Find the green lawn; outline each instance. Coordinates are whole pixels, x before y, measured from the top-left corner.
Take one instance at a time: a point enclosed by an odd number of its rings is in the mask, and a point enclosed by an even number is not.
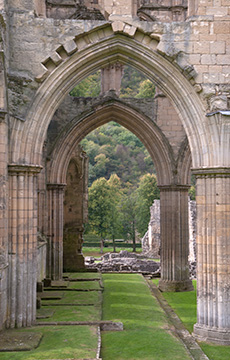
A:
[[[0,352],[0,360],[43,360],[47,359],[88,358],[95,358],[97,349],[97,327],[85,326],[80,327],[72,326],[61,326],[55,327],[53,326],[45,327],[27,328],[19,331],[25,331],[30,332],[32,331],[42,333],[43,337],[38,348],[30,351],[8,352]]]
[[[194,279],[193,283],[195,291],[185,292],[175,292],[177,293],[168,292],[162,293],[164,297],[175,312],[179,317],[183,323],[186,328],[191,332],[193,331],[193,325],[197,322],[196,313],[196,282]],[[203,342],[199,344],[204,352],[208,356],[209,360],[230,360],[230,346],[223,346],[211,345]],[[160,279],[154,279],[153,281],[157,286]]]
[[[96,273],[92,272],[93,273],[89,272],[81,272],[77,273],[64,273],[64,277],[66,277],[66,276],[71,279],[99,279],[97,280],[101,279],[101,277],[100,273],[94,272]]]
[[[151,294],[149,289],[145,281],[141,275],[130,274],[126,275],[112,274],[104,274],[103,279],[105,288],[103,310],[103,320],[115,320],[122,321],[124,325],[124,331],[120,332],[109,332],[103,333],[102,340],[102,356],[103,360],[164,360],[168,359],[179,360],[185,360],[190,359],[184,347],[171,331],[165,315],[163,311]]]

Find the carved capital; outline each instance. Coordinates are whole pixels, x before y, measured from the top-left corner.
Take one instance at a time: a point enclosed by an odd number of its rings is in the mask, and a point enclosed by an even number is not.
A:
[[[10,164],[9,163],[8,168],[9,175],[38,175],[42,169],[42,166],[38,165],[32,165],[14,164]]]
[[[59,190],[64,190],[64,189],[66,185],[67,184],[61,183],[48,183],[47,185],[47,189],[50,190],[56,190],[61,191]]]
[[[229,178],[230,176],[230,168],[228,167],[215,167],[213,168],[195,168],[191,170],[193,175],[195,175],[197,179],[202,178]]]
[[[172,184],[170,185],[158,185],[159,188],[161,192],[166,191],[183,191],[187,192],[189,190],[190,186],[191,185]]]

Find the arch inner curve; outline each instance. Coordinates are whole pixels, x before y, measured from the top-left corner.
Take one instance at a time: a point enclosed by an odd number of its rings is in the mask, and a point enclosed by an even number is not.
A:
[[[64,98],[74,86],[89,74],[113,62],[119,61],[121,63],[130,65],[142,72],[157,85],[172,102],[180,117],[187,134],[192,156],[193,166],[198,167],[209,163],[208,154],[208,144],[205,137],[204,123],[202,121],[204,114],[204,110],[198,96],[193,87],[180,71],[172,64],[158,53],[144,44],[121,34],[114,34],[106,38],[98,40],[96,43],[89,45],[75,53],[71,56],[54,70],[39,88],[28,115],[21,134],[17,134],[17,140],[20,139],[21,147],[20,152],[12,150],[12,163],[22,162],[26,164],[41,163],[42,148],[48,126],[54,113]]]

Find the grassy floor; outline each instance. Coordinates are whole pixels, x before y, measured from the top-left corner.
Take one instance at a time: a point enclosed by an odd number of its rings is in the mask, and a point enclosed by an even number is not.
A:
[[[38,348],[30,351],[10,352],[0,352],[0,360],[27,360],[62,359],[73,358],[77,359],[84,358],[95,358],[97,350],[97,341],[98,339],[96,326],[66,326],[40,326],[32,328],[18,330],[18,331],[37,332],[44,334]],[[66,291],[63,289],[60,291],[45,291],[44,294],[47,294],[49,297],[56,296],[56,299],[50,300],[46,300],[42,299],[42,307],[37,312],[37,314],[43,316],[49,315],[50,317],[43,319],[38,319],[37,322],[68,321],[97,321],[101,320],[101,291],[80,292],[74,291]],[[69,282],[69,286],[81,289],[90,289],[95,287],[99,288],[99,281],[85,281],[81,282]],[[92,273],[78,274],[74,273],[70,275],[73,278],[84,278],[89,279],[96,278],[100,279],[100,275]],[[56,304],[75,304],[85,304],[87,306],[53,306]],[[43,306],[45,305],[54,305],[52,306]],[[89,306],[86,304],[94,304]],[[10,338],[10,329],[9,336]]]
[[[0,360],[33,360],[56,359],[79,358],[95,358],[97,347],[97,331],[96,327],[85,326],[80,327],[72,326],[61,326],[55,327],[52,326],[48,327],[40,327],[18,330],[19,331],[38,332],[43,334],[42,340],[38,348],[30,351],[10,352],[4,352],[0,353]]]
[[[170,330],[165,314],[151,294],[144,279],[139,275],[104,274],[103,279],[105,288],[103,310],[103,320],[118,320],[123,322],[124,326],[124,331],[120,332],[109,332],[104,333],[102,338],[103,342],[102,353],[103,360],[144,360],[164,360],[168,359],[179,360],[186,360],[190,358],[186,352],[184,347],[177,338],[175,338]]]
[[[96,273],[87,272],[83,273],[85,272],[80,272],[78,273],[66,273],[64,274],[65,278],[66,276],[73,279],[100,279],[101,277],[101,275],[100,274],[95,272]]]
[[[97,292],[89,291],[91,292],[75,292],[69,291],[71,292],[65,292],[63,297],[61,298],[63,299],[58,300],[58,303],[67,304],[75,304],[73,303],[80,304],[98,304],[100,294]],[[42,300],[42,304],[45,305],[49,305],[53,303],[55,301],[46,300]]]
[[[46,310],[54,311],[53,315],[51,317],[44,319],[39,319],[38,321],[46,322],[69,321],[99,321],[100,319],[100,308],[95,306],[46,306]]]
[[[163,293],[164,297],[175,312],[179,317],[183,323],[186,328],[191,332],[193,331],[193,325],[197,322],[196,313],[196,281],[193,281],[195,291],[185,292],[178,292],[174,293],[168,292]],[[202,342],[200,345],[202,349],[206,354],[210,360],[230,360],[230,346],[220,346],[207,344]],[[154,279],[153,281],[157,286],[160,279]]]

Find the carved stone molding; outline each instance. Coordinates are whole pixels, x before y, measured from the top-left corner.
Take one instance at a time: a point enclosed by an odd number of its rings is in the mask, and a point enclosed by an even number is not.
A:
[[[195,175],[197,179],[200,178],[229,178],[230,176],[230,168],[228,167],[215,167],[213,168],[195,168],[191,169],[193,175]]]
[[[50,190],[64,190],[66,186],[66,184],[60,183],[48,183],[47,185],[47,189]]]
[[[39,174],[42,169],[42,166],[38,165],[30,165],[14,164],[10,164],[9,163],[8,168],[9,175],[15,175],[22,174],[35,175]]]
[[[190,187],[190,185],[179,185],[173,184],[171,185],[158,185],[158,186],[160,190],[161,191],[188,191]]]

